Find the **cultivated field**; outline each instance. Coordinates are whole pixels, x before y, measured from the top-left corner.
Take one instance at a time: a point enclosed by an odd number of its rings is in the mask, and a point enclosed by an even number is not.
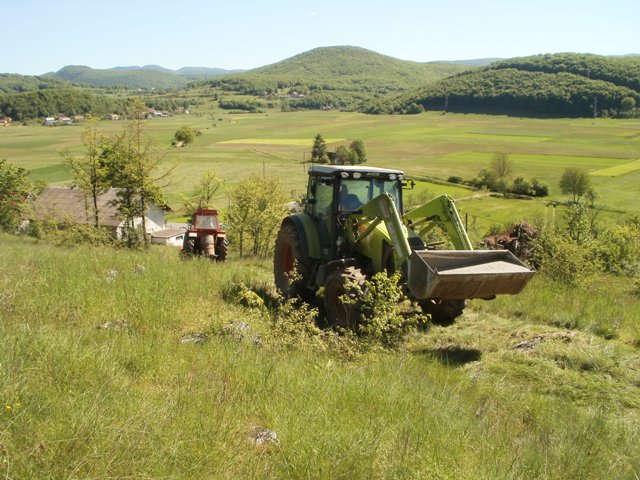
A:
[[[549,185],[551,195],[546,200],[516,201],[501,199],[469,199],[458,202],[460,209],[479,230],[514,220],[550,218],[554,215],[546,206],[549,200],[567,200],[560,193],[557,183],[565,167],[582,167],[592,173],[592,180],[599,197],[595,207],[602,209],[597,218],[607,223],[621,214],[640,210],[640,120],[574,119],[532,119],[498,116],[427,113],[413,116],[371,116],[353,113],[315,112],[236,114],[213,112],[207,108],[188,115],[148,120],[148,130],[155,137],[168,165],[176,164],[174,183],[168,191],[170,205],[180,207],[178,193],[189,191],[204,170],[213,169],[230,185],[252,174],[272,176],[280,179],[285,192],[303,192],[306,184],[304,160],[309,158],[312,140],[318,132],[329,142],[329,150],[357,138],[364,139],[370,165],[405,169],[408,174],[446,179],[454,175],[469,179],[488,166],[494,151],[510,153],[515,176],[534,177]],[[63,166],[58,153],[62,148],[81,153],[81,126],[53,127],[11,125],[0,130],[0,156],[31,170],[33,178],[57,184],[69,183],[70,178]],[[174,134],[181,125],[188,125],[203,132],[191,146],[179,149],[169,147]],[[124,127],[124,121],[101,121],[100,131],[108,135],[120,132]],[[457,200],[469,196],[469,190],[444,187]],[[418,186],[432,195],[443,192],[442,186],[428,184]],[[219,208],[228,206],[222,190]]]

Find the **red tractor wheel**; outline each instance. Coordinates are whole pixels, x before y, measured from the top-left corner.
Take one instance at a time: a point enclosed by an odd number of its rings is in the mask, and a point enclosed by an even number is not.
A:
[[[312,296],[313,292],[306,288],[309,277],[308,259],[304,255],[300,239],[297,231],[294,225],[290,224],[284,224],[278,234],[275,245],[274,266],[274,274],[276,286],[278,290],[286,299],[295,296],[299,296],[306,300]]]

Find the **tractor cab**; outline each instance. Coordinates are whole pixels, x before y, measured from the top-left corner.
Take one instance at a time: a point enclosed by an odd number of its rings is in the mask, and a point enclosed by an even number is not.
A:
[[[357,212],[362,206],[383,193],[387,193],[392,196],[399,212],[403,212],[402,197],[402,183],[404,175],[402,171],[372,167],[328,165],[310,166],[305,213],[312,219],[318,231],[322,251],[328,256],[333,258],[336,254],[335,250],[339,243],[338,239],[343,233],[343,221],[349,213]]]

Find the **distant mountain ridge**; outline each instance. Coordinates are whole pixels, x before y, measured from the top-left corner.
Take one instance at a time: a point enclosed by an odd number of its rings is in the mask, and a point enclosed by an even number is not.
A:
[[[94,87],[120,87],[146,89],[162,89],[183,88],[187,86],[189,82],[198,79],[209,78],[233,73],[238,71],[200,67],[185,67],[175,71],[157,65],[137,66],[120,66],[109,69],[94,69],[88,66],[76,65],[64,66],[60,71],[46,75],[66,80],[78,85]]]

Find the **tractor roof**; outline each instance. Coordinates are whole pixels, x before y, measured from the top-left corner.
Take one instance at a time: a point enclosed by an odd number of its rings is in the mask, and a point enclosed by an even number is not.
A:
[[[309,168],[308,175],[330,175],[339,174],[343,172],[350,173],[358,172],[364,174],[389,174],[404,175],[404,172],[400,170],[364,166],[356,165],[358,166],[350,165],[314,165]]]

